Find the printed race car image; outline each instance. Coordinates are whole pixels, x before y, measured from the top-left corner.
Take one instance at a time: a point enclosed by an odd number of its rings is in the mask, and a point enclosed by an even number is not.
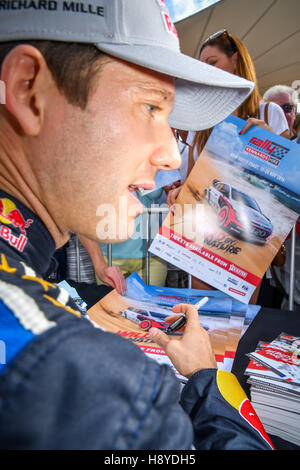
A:
[[[128,307],[127,309],[120,312],[121,315],[130,320],[136,323],[144,330],[148,331],[151,327],[155,327],[167,332],[168,325],[166,325],[164,321],[160,321],[156,318],[154,318],[148,310],[137,309],[133,307]]]
[[[273,230],[273,226],[269,218],[263,214],[256,200],[245,193],[224,182],[217,180],[213,180],[213,184],[205,190],[205,197],[209,204],[218,211],[218,222],[221,227],[230,231],[237,235],[250,240],[255,240],[265,242],[271,235]]]

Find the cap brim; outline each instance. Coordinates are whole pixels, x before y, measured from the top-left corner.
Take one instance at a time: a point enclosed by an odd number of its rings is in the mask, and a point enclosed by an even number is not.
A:
[[[175,77],[175,98],[174,107],[169,117],[169,122],[172,127],[184,130],[201,130],[210,128],[222,121],[236,110],[252,92],[255,84],[242,78],[206,64],[181,53],[158,46],[143,46],[127,44],[112,44],[98,43],[97,47],[104,52],[111,55],[164,74]]]

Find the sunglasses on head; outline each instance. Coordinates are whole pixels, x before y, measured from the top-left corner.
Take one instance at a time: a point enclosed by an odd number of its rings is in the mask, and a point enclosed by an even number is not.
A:
[[[187,143],[182,137],[180,133],[177,129],[173,128],[171,128],[174,136],[177,142],[179,142],[187,146],[189,146],[191,145]]]
[[[200,54],[201,52],[205,46],[215,39],[220,37],[223,35],[228,39],[232,47],[233,52],[237,52],[237,46],[234,40],[225,28],[221,30],[213,34],[206,39],[202,45],[200,50]]]
[[[296,106],[289,103],[284,103],[286,104],[281,105],[281,107],[285,113],[291,113],[295,107]]]

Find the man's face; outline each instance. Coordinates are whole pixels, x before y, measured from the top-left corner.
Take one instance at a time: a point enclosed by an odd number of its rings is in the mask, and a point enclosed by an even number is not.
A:
[[[174,169],[180,167],[181,161],[176,142],[168,122],[168,116],[172,108],[174,96],[174,84],[172,78],[119,60],[112,59],[99,73],[98,82],[85,110],[68,104],[63,96],[58,97],[59,105],[54,99],[46,121],[47,132],[44,136],[43,168],[48,168],[49,178],[44,189],[47,205],[58,226],[93,238],[97,238],[107,242],[122,241],[132,234],[134,218],[142,211],[142,207],[134,195],[134,189],[141,187],[148,189],[153,188],[156,172],[160,169]]]
[[[294,107],[293,108],[289,110],[284,110],[283,108],[289,127],[290,131],[292,132],[293,127],[296,116],[296,108],[289,93],[284,92],[279,94],[272,96],[272,101],[276,103],[281,106],[287,104],[291,105]]]

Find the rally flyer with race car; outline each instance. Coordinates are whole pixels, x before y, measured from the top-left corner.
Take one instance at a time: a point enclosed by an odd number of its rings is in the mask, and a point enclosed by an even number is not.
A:
[[[87,312],[89,319],[105,330],[116,333],[133,342],[146,354],[160,363],[166,364],[170,366],[180,381],[185,382],[185,378],[178,373],[163,349],[152,340],[148,332],[153,325],[168,334],[167,330],[168,326],[164,320],[167,316],[173,315],[172,306],[181,303],[188,303],[196,305],[206,295],[206,291],[191,289],[179,289],[147,285],[142,280],[136,272],[126,279],[127,290],[125,296],[119,295],[115,289],[104,297]],[[243,333],[245,324],[250,323],[259,311],[259,306],[245,306],[218,291],[211,291],[207,293],[209,300],[203,307],[198,307],[199,321],[203,327],[208,331],[215,356],[218,368],[224,370],[231,371],[232,365],[239,340]],[[170,334],[181,335],[176,332]],[[247,320],[248,314],[251,320]]]
[[[168,325],[164,322],[164,318],[173,314],[170,307],[161,307],[150,303],[142,302],[122,296],[114,289],[88,311],[88,317],[98,326],[106,330],[120,335],[136,344],[144,353],[161,364],[165,364],[170,367],[181,382],[188,381],[175,368],[162,347],[155,343],[149,335],[148,331],[153,326],[158,328],[167,333]],[[223,369],[223,365],[228,339],[228,335],[230,327],[230,314],[225,314],[221,317],[207,316],[202,326],[209,331],[210,336],[218,368]],[[180,335],[181,333],[175,333],[172,335]]]
[[[248,303],[255,289],[284,241],[291,231],[300,213],[300,148],[298,144],[254,125],[245,134],[239,135],[245,125],[245,121],[232,115],[214,128],[202,152],[182,188],[176,201],[175,213],[169,213],[150,247],[152,253],[244,303]]]

